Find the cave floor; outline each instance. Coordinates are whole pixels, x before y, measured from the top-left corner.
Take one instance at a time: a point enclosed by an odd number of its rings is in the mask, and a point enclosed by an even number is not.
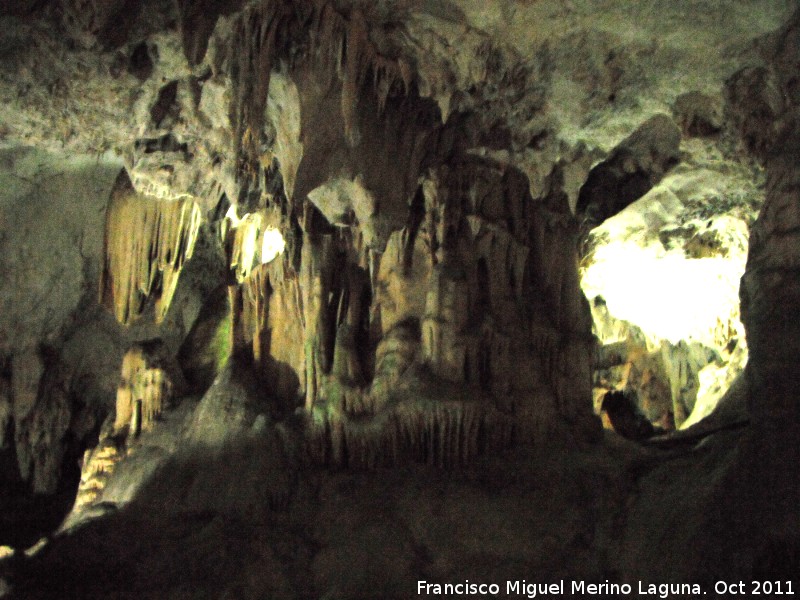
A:
[[[600,444],[570,444],[514,451],[503,457],[484,457],[468,467],[449,472],[421,465],[365,472],[333,471],[305,466],[292,480],[290,496],[279,501],[254,494],[234,510],[188,510],[176,502],[145,493],[127,506],[57,536],[37,555],[14,563],[11,584],[24,598],[414,598],[418,582],[480,582],[584,580],[598,582],[677,581],[702,583],[749,567],[759,544],[734,524],[746,508],[731,485],[742,453],[743,430],[721,431],[692,445],[666,450],[639,447],[609,432]]]

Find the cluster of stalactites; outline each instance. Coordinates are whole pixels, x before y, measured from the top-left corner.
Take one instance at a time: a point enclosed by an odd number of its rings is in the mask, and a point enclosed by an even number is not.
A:
[[[377,97],[378,111],[383,112],[390,91],[395,82],[402,82],[404,93],[408,93],[412,80],[412,72],[410,66],[404,60],[392,60],[380,55],[369,37],[368,27],[363,14],[357,10],[352,13],[348,26],[336,35],[322,36],[328,40],[327,46],[338,51],[333,55],[339,59],[338,69],[342,76],[341,110],[344,122],[346,139],[353,145],[358,143],[358,133],[355,123],[359,93],[367,75],[371,73],[373,77],[373,86]],[[327,4],[321,22],[335,24],[341,17]]]
[[[141,431],[151,428],[173,396],[173,381],[165,370],[151,361],[142,347],[134,346],[126,354],[123,360],[120,386],[117,388],[115,431],[120,431],[128,425],[130,435],[137,435]]]
[[[501,452],[512,445],[514,433],[513,419],[486,406],[471,402],[449,401],[432,404],[420,401],[408,401],[397,405],[377,420],[362,421],[343,418],[336,413],[314,415],[306,439],[310,459],[321,464],[369,469],[402,464],[409,459],[445,468],[457,467],[468,463],[484,452]]]
[[[93,505],[101,498],[108,479],[113,472],[117,464],[124,455],[110,437],[101,441],[94,449],[86,450],[83,460],[83,466],[74,505],[70,517],[78,514],[84,509]]]
[[[238,44],[234,51],[238,63],[234,72],[235,100],[233,110],[240,156],[250,168],[243,168],[243,174],[250,174],[261,159],[260,133],[264,128],[263,117],[267,102],[271,71],[279,62],[291,58],[283,55],[283,49],[297,44],[301,32],[308,32],[310,53],[304,58],[326,63],[321,66],[325,72],[337,74],[341,81],[341,109],[346,138],[351,145],[357,144],[360,137],[356,124],[357,108],[360,92],[370,75],[378,110],[382,111],[393,88],[400,85],[406,95],[413,82],[413,72],[406,60],[384,57],[369,36],[368,24],[361,10],[355,8],[348,17],[343,16],[329,2],[317,1],[268,2],[263,0],[252,4],[242,12],[236,25],[236,40]],[[303,14],[310,15],[310,19],[302,19]]]
[[[242,313],[241,317],[244,339],[252,343],[252,355],[255,362],[260,363],[263,357],[264,341],[263,336],[267,334],[267,322],[269,310],[270,290],[269,275],[267,267],[257,267],[242,285]]]
[[[306,356],[308,334],[304,319],[304,304],[306,296],[291,260],[292,249],[285,253],[287,243],[280,231],[290,231],[279,212],[268,209],[238,219],[232,212],[225,226],[227,230],[223,234],[229,270],[227,290],[230,309],[230,352],[237,362],[247,366],[255,376],[263,394],[271,399],[276,410],[294,410],[299,396],[305,388]]]
[[[201,213],[195,202],[189,199],[161,200],[126,192],[113,198],[107,212],[105,238],[105,260],[100,292],[101,302],[112,310],[120,323],[129,324],[144,312],[148,299],[153,298],[155,306],[155,319],[158,324],[163,321],[175,292],[182,267],[192,255],[201,220]]]

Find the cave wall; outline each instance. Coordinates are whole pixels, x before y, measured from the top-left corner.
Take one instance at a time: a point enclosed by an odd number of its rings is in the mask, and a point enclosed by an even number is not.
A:
[[[104,420],[113,412],[122,358],[130,343],[160,336],[173,356],[193,324],[207,293],[208,271],[213,271],[213,250],[199,249],[201,256],[185,274],[183,282],[174,291],[173,310],[156,326],[154,315],[125,329],[97,302],[106,259],[105,234],[108,209],[124,167],[119,158],[112,156],[65,155],[25,146],[7,145],[2,150],[2,268],[4,283],[0,321],[0,352],[3,368],[3,389],[0,425],[3,483],[16,493],[52,494],[61,488],[65,472],[73,482],[84,448],[95,444]],[[121,234],[129,236],[133,222],[120,224]]]
[[[799,338],[795,320],[790,317],[797,304],[797,291],[793,273],[797,266],[796,243],[797,202],[798,108],[800,101],[797,82],[798,54],[800,50],[800,13],[796,13],[793,19],[769,38],[764,50],[767,65],[738,72],[728,83],[728,92],[733,114],[746,147],[763,162],[767,174],[766,201],[751,232],[751,248],[741,290],[742,310],[747,333],[754,355],[748,367],[751,389],[751,411],[756,419],[791,424],[797,423],[797,403],[791,399],[798,387],[797,374],[789,366]]]
[[[794,367],[799,329],[794,316],[798,300],[798,290],[794,275],[797,264],[796,237],[798,202],[797,185],[798,133],[796,123],[797,116],[793,114],[767,161],[768,184],[765,204],[751,234],[752,248],[748,258],[747,271],[742,281],[742,307],[749,342],[754,351],[748,367],[751,389],[750,410],[754,417],[775,423],[796,424],[798,417],[796,393],[800,384]]]
[[[783,540],[796,536],[800,525],[796,507],[800,501],[800,485],[794,475],[800,456],[800,405],[797,400],[800,381],[795,367],[800,333],[795,316],[800,298],[797,276],[797,227],[800,204],[797,162],[800,155],[799,103],[797,75],[800,64],[800,13],[796,13],[792,19],[770,37],[764,49],[766,65],[759,69],[743,70],[730,80],[728,92],[743,141],[764,166],[767,174],[765,203],[751,232],[750,251],[740,290],[742,316],[751,350],[751,356],[747,366],[748,406],[753,423],[748,442],[749,457],[747,479],[754,488],[763,491],[753,501],[758,522],[762,523],[767,535]]]
[[[589,309],[578,287],[579,216],[590,207],[613,210],[650,188],[679,160],[690,169],[713,161],[722,173],[755,157],[765,161],[769,182],[742,289],[743,313],[752,352],[748,375],[753,430],[749,489],[770,489],[762,505],[785,507],[786,523],[794,517],[789,471],[796,462],[796,379],[791,369],[798,333],[793,323],[796,132],[796,25],[773,31],[794,9],[790,2],[720,3],[687,23],[685,3],[665,4],[655,15],[625,2],[598,10],[596,2],[414,4],[326,2],[83,3],[64,0],[1,10],[0,136],[14,144],[31,144],[64,154],[102,157],[73,171],[25,166],[30,152],[14,145],[3,157],[15,180],[3,209],[10,224],[3,240],[10,286],[3,288],[0,423],[6,437],[4,461],[37,492],[53,491],[65,456],[101,437],[85,461],[80,504],[125,504],[152,482],[152,496],[197,510],[237,505],[244,514],[264,497],[245,493],[248,482],[280,474],[265,496],[284,507],[291,485],[285,454],[335,466],[371,467],[417,460],[448,468],[502,453],[511,445],[598,437],[590,399],[594,346]],[[168,355],[179,357],[195,399],[170,398],[162,379],[118,382],[125,352],[160,337]],[[269,227],[281,232],[286,247],[270,261],[254,252]],[[261,450],[270,454],[242,482],[221,471]],[[120,161],[133,211],[116,213]],[[145,426],[136,420],[135,394],[149,395]],[[100,288],[104,302],[128,327],[121,327],[95,303]],[[219,480],[232,485],[221,499],[209,492]],[[98,493],[100,479],[111,480],[107,493]]]
[[[102,251],[102,227],[109,191],[122,166],[114,157],[71,157],[45,153],[29,147],[7,147],[2,150],[2,269],[4,284],[0,314],[0,351],[3,355],[5,390],[0,428],[2,453],[16,458],[16,466],[4,461],[3,479],[10,487],[14,481],[26,480],[36,492],[53,493],[58,487],[65,453],[74,455],[81,441],[93,433],[105,394],[114,386],[119,358],[118,336],[104,328],[104,316],[95,310],[96,287],[99,276],[97,259]]]
[[[797,186],[797,161],[800,156],[800,132],[797,127],[797,112],[795,108],[767,161],[768,183],[766,202],[752,233],[752,244],[741,289],[743,318],[752,350],[746,373],[749,390],[748,407],[753,423],[751,440],[750,475],[753,485],[764,491],[756,503],[761,518],[770,532],[781,538],[800,529],[800,519],[795,508],[800,500],[800,485],[794,475],[800,458],[800,410],[797,399],[800,386],[796,366],[796,359],[800,334],[796,317],[800,296],[797,277],[797,220],[800,209],[800,197]]]

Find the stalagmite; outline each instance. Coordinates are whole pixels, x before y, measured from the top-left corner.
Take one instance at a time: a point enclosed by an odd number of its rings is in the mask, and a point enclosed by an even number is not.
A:
[[[166,315],[177,286],[181,269],[193,253],[201,219],[200,210],[190,198],[172,201],[141,196],[125,191],[113,197],[107,212],[105,236],[105,259],[100,285],[100,299],[105,306],[112,310],[120,323],[129,324],[143,313],[150,298],[154,301],[156,323],[162,322]]]
[[[85,451],[80,481],[71,515],[78,515],[84,510],[94,504],[100,497],[107,481],[117,464],[125,456],[117,447],[111,438],[103,439],[94,449]]]

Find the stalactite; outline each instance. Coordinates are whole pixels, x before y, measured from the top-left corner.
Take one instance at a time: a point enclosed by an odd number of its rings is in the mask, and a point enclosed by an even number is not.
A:
[[[238,142],[237,153],[237,166],[239,178],[254,180],[261,162],[264,126],[264,113],[267,101],[271,72],[275,62],[278,45],[286,35],[291,9],[289,4],[281,2],[262,2],[244,10],[238,22],[233,56],[237,57],[236,68],[232,74],[236,98],[233,108],[233,121],[236,127],[235,138]]]
[[[403,94],[408,94],[414,79],[410,64],[400,58],[387,57],[381,54],[369,37],[367,23],[362,12],[355,8],[348,18],[338,12],[330,2],[319,0],[304,0],[296,2],[262,0],[245,9],[237,20],[234,55],[238,57],[232,75],[235,92],[233,119],[236,129],[238,175],[247,188],[247,180],[254,181],[264,154],[264,116],[267,103],[271,72],[281,60],[284,64],[294,64],[305,59],[315,61],[323,73],[337,75],[341,81],[341,111],[346,138],[351,145],[357,145],[359,138],[356,122],[358,102],[369,75],[377,111],[381,113],[392,90],[401,85]],[[308,43],[302,44],[304,36],[309,36]],[[296,51],[305,46],[306,52]]]
[[[495,405],[509,411],[523,411],[538,431],[553,429],[546,424],[560,416],[570,418],[580,409],[579,397],[585,393],[588,414],[591,381],[580,371],[584,362],[582,336],[589,335],[589,321],[580,319],[580,307],[569,296],[580,296],[576,281],[561,272],[575,266],[569,259],[575,255],[569,247],[560,252],[553,248],[571,234],[569,223],[551,222],[550,215],[532,200],[524,179],[485,161],[470,158],[459,164],[430,170],[420,185],[420,198],[411,202],[409,219],[405,229],[394,231],[382,256],[377,283],[384,337],[389,335],[397,323],[407,320],[419,323],[419,340],[407,344],[408,352],[387,352],[391,345],[379,344],[371,398],[391,398],[391,387],[414,360],[423,363],[438,378],[476,388],[491,396]],[[385,368],[384,352],[390,366],[399,360],[403,369]],[[545,399],[539,420],[536,405],[540,396]],[[413,301],[424,290],[424,304]],[[375,402],[379,412],[387,401]],[[418,224],[416,235],[412,235],[413,225]]]
[[[298,376],[312,424],[308,450],[331,464],[380,465],[405,452],[436,464],[455,463],[478,452],[470,430],[474,425],[481,441],[491,428],[473,410],[487,416],[500,410],[522,414],[537,425],[530,431],[547,431],[556,418],[573,416],[576,397],[586,391],[586,413],[590,413],[591,382],[567,362],[581,359],[576,351],[562,349],[574,333],[587,333],[591,321],[579,319],[580,306],[569,297],[581,293],[564,271],[572,268],[570,249],[558,250],[572,235],[565,215],[554,215],[532,198],[524,175],[481,158],[467,157],[430,170],[416,185],[405,214],[392,219],[382,254],[366,239],[372,224],[344,209],[354,204],[347,191],[326,202],[320,197],[304,203],[300,227],[303,237],[294,275],[297,287],[284,290],[262,266],[238,274],[242,345],[256,364],[268,365],[274,348],[273,309],[295,295],[301,319],[302,358],[289,352],[284,360]],[[340,78],[342,119],[348,144],[357,144],[364,102],[374,94],[382,111],[388,95],[411,83],[399,63],[377,54],[368,35],[364,16],[356,9],[346,19],[325,2],[309,13],[311,42],[294,58],[300,87],[318,79],[315,69],[332,75],[325,88],[336,91]],[[398,397],[396,390],[423,373],[451,383],[485,401],[486,405],[466,412]],[[241,241],[231,237],[237,268],[254,263],[245,256],[245,239],[259,236],[241,232]],[[260,30],[257,3],[248,15],[248,32]],[[545,397],[540,418],[535,404]],[[251,56],[248,68],[259,61]]]
[[[266,394],[278,401],[281,406],[294,408],[298,393],[305,392],[306,382],[303,378],[306,368],[306,354],[307,330],[304,317],[303,290],[299,276],[285,259],[277,259],[269,263],[257,265],[240,285],[230,286],[230,293],[234,299],[233,340],[237,357],[244,360],[252,366]]]
[[[340,300],[339,314],[336,321],[336,338],[334,352],[332,373],[343,381],[360,385],[364,383],[364,369],[359,354],[359,338],[363,333],[365,311],[368,307],[363,306],[364,290],[368,284],[366,272],[354,265],[347,265],[344,270]]]
[[[300,287],[303,294],[302,303],[305,328],[305,374],[306,408],[310,410],[314,404],[322,387],[325,377],[330,371],[334,359],[336,327],[336,310],[339,305],[341,290],[339,285],[333,285],[340,275],[342,257],[337,252],[337,244],[334,235],[314,233],[309,221],[306,226],[301,260]]]
[[[169,373],[156,353],[152,353],[140,345],[135,345],[124,355],[121,371],[121,381],[117,391],[114,431],[118,432],[127,426],[134,435],[139,434],[132,429],[148,430],[152,427],[174,396],[175,390],[175,377]]]
[[[368,31],[360,10],[354,10],[351,20],[351,24],[345,43],[346,51],[343,69],[343,75],[341,99],[341,107],[345,130],[345,136],[351,146],[357,145],[359,141],[359,134],[355,125],[363,65],[366,61],[365,51],[369,44]]]
[[[309,423],[306,449],[311,459],[321,464],[362,469],[371,469],[399,464],[409,459],[443,468],[452,468],[465,465],[484,452],[497,453],[508,449],[514,441],[513,419],[488,406],[468,401],[425,402],[409,400],[398,404],[375,420],[351,419],[341,413],[331,412],[324,414],[315,413]]]
[[[132,193],[124,193],[113,197],[107,213],[105,235],[105,262],[100,287],[100,300],[112,310],[120,323],[128,324],[142,314],[150,298],[154,299],[156,323],[160,323],[166,315],[177,286],[182,267],[192,255],[201,219],[200,210],[191,199],[170,201],[140,196]]]
[[[353,146],[358,145],[359,135],[355,124],[360,93],[366,77],[371,71],[373,78],[373,88],[376,92],[378,113],[383,112],[390,91],[395,82],[401,82],[406,95],[411,85],[412,74],[410,67],[403,60],[392,60],[380,55],[370,39],[367,25],[362,12],[356,8],[350,16],[349,24],[343,44],[346,50],[342,67],[343,74],[342,79],[341,109],[344,122],[346,139]]]
[[[261,236],[264,230],[263,217],[258,213],[250,213],[239,219],[234,214],[230,214],[225,218],[228,224],[225,231],[224,241],[230,269],[239,283],[244,282],[253,270],[260,262]]]
[[[259,265],[242,284],[243,294],[243,307],[242,318],[244,323],[246,340],[252,342],[252,357],[256,364],[260,363],[265,355],[265,344],[269,343],[269,339],[264,337],[267,332],[267,321],[269,314],[270,287],[268,269],[266,265]]]

